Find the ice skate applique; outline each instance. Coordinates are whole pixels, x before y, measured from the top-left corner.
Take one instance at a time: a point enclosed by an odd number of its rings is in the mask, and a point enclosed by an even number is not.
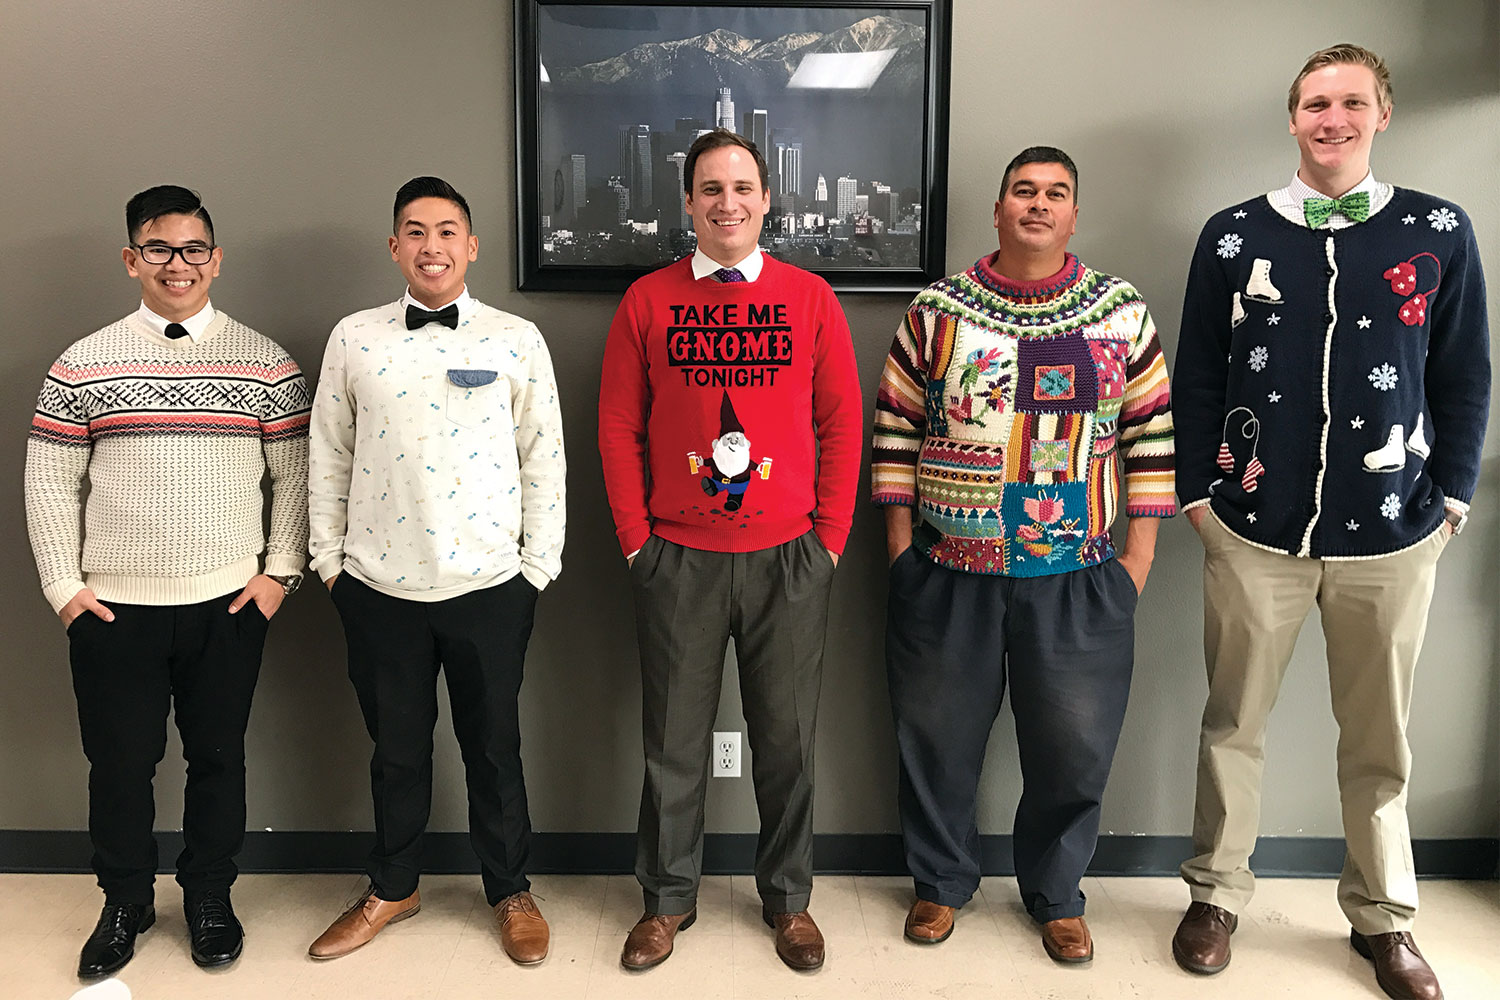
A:
[[[1216,463],[1229,477],[1235,472],[1235,462],[1229,444],[1228,427],[1237,414],[1243,414],[1239,430],[1241,437],[1252,441],[1250,457],[1241,475],[1240,484],[1245,493],[1253,493],[1258,489],[1258,479],[1267,472],[1258,456],[1258,445],[1260,434],[1260,421],[1248,407],[1237,407],[1226,416]]]
[[[1252,265],[1252,272],[1244,292],[1244,298],[1254,301],[1269,304],[1282,304],[1284,300],[1279,291],[1271,281],[1270,275],[1272,262],[1264,258],[1255,258]]]
[[[1430,447],[1424,432],[1424,414],[1419,413],[1413,431],[1406,443],[1406,449],[1425,461],[1430,456]]]
[[[1425,321],[1429,298],[1435,294],[1440,285],[1441,265],[1437,257],[1429,252],[1422,252],[1384,271],[1383,276],[1390,284],[1392,292],[1402,296],[1408,296],[1398,311],[1398,317],[1406,326],[1421,326]],[[1437,270],[1432,287],[1424,292],[1416,292],[1419,282],[1416,263],[1423,258],[1429,258]]]
[[[1406,457],[1406,449],[1404,445],[1404,426],[1398,423],[1391,426],[1386,442],[1382,447],[1364,455],[1364,470],[1373,473],[1390,473],[1400,471],[1405,467]]]
[[[1231,324],[1232,328],[1236,328],[1244,322],[1247,317],[1247,313],[1241,301],[1241,292],[1237,291],[1233,293],[1232,303]]]

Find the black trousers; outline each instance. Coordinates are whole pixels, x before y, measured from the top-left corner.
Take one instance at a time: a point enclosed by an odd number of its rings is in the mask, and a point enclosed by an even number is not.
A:
[[[815,732],[833,562],[812,531],[779,546],[754,552],[730,553],[691,549],[652,535],[631,567],[643,686],[643,734],[645,774],[638,828],[636,871],[649,913],[684,914],[694,909],[702,866],[704,814],[713,726],[718,706],[728,640],[734,637],[743,709],[752,756],[751,772],[761,825],[755,860],[756,888],[770,912],[797,912],[807,908],[812,886],[813,776]]]
[[[1115,561],[1052,576],[1013,578],[964,573],[937,566],[912,547],[892,565],[887,627],[887,663],[899,754],[898,802],[907,861],[918,897],[944,905],[963,906],[978,887],[981,874],[976,795],[987,742],[1009,680],[1023,783],[1013,829],[1014,864],[1022,900],[1035,920],[1043,921],[1083,915],[1086,900],[1078,885],[1096,849],[1102,797],[1126,709],[1133,664],[1133,620],[1138,594],[1127,572]]]
[[[159,851],[153,833],[155,768],[165,755],[167,715],[173,711],[187,765],[183,820],[184,849],[177,859],[177,879],[188,899],[207,890],[227,889],[238,873],[234,858],[242,847],[246,821],[244,739],[268,623],[252,602],[232,616],[227,609],[238,592],[194,605],[148,606],[109,602],[116,619],[108,624],[87,611],[69,625],[70,660],[84,752],[89,762],[89,829],[94,851],[92,865],[108,903],[152,904]]]
[[[348,647],[349,672],[374,749],[370,766],[376,838],[367,869],[380,899],[401,900],[415,892],[420,878],[421,844],[431,807],[433,734],[438,715],[436,683],[440,669],[446,678],[455,732],[465,766],[471,843],[480,861],[485,894],[491,905],[530,886],[526,873],[531,830],[521,762],[518,698],[538,591],[519,574],[500,585],[436,603],[388,597],[343,572],[333,586],[332,597],[342,619]]]

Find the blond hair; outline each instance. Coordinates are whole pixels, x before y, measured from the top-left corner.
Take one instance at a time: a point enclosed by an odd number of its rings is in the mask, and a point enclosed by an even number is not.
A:
[[[1295,116],[1302,81],[1313,72],[1331,65],[1358,65],[1370,69],[1375,78],[1379,107],[1383,112],[1391,108],[1393,96],[1389,71],[1382,58],[1370,50],[1352,43],[1342,43],[1320,50],[1310,55],[1301,70],[1292,83],[1288,95],[1288,113]]]

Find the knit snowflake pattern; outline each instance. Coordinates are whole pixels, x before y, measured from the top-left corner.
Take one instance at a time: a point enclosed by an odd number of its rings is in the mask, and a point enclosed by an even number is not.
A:
[[[1367,377],[1374,387],[1381,391],[1389,391],[1395,388],[1398,382],[1398,374],[1391,364],[1387,363],[1373,368]]]
[[[1217,252],[1222,259],[1228,259],[1236,257],[1244,243],[1242,238],[1238,233],[1228,233],[1218,241]]]
[[[1256,372],[1263,371],[1267,365],[1268,361],[1268,349],[1264,346],[1256,346],[1251,350],[1248,362],[1249,367]]]
[[[1452,231],[1458,227],[1458,221],[1456,213],[1445,207],[1435,209],[1428,213],[1427,218],[1433,229],[1442,232]]]
[[[1390,493],[1383,499],[1380,509],[1380,513],[1388,519],[1395,520],[1398,516],[1400,512],[1400,501],[1397,493]]]

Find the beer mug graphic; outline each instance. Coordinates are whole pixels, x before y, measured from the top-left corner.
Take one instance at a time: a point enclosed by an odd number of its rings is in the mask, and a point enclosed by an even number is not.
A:
[[[768,480],[771,474],[772,462],[772,457],[764,457],[757,468],[759,475],[762,480]]]
[[[696,475],[702,465],[702,458],[694,451],[688,451],[687,457],[690,474]]]

